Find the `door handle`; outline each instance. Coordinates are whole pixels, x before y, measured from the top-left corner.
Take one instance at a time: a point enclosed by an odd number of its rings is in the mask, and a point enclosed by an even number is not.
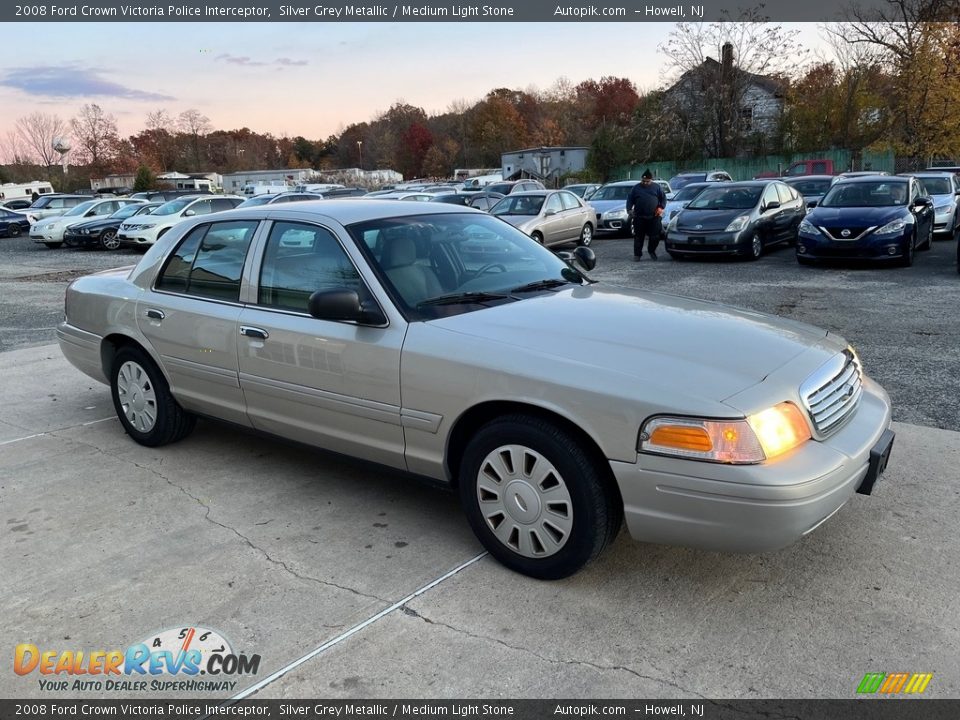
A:
[[[269,333],[265,330],[259,328],[248,326],[241,326],[239,331],[241,335],[258,339],[265,340],[269,337]]]
[[[145,316],[150,319],[157,320],[164,320],[165,314],[162,310],[150,308],[145,311]]]

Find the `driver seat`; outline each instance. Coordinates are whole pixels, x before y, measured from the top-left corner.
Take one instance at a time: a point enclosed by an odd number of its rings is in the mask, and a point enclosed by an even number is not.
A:
[[[444,290],[437,276],[429,266],[417,264],[417,248],[415,240],[408,236],[402,236],[386,243],[381,263],[386,275],[406,304],[411,307],[416,307],[418,303],[426,299],[443,294]]]

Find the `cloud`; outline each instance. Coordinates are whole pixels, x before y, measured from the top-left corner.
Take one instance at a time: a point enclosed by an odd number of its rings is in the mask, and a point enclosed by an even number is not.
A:
[[[283,57],[277,59],[272,62],[254,60],[248,56],[236,56],[224,53],[216,57],[216,60],[247,67],[261,67],[271,65],[286,67],[307,66],[309,61],[303,60],[293,60],[289,58]]]
[[[39,66],[14,68],[0,74],[0,85],[20,90],[32,95],[60,98],[79,98],[102,97],[119,98],[131,100],[166,101],[175,99],[166,95],[134,89],[111,81],[101,76],[106,70],[66,65],[67,66]]]

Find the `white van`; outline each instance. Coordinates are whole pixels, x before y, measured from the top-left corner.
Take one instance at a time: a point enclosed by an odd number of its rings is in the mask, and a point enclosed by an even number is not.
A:
[[[472,177],[464,181],[461,187],[462,191],[470,192],[482,190],[487,185],[497,182],[503,181],[502,173],[495,173],[488,175]]]
[[[289,191],[291,188],[285,181],[279,180],[274,181],[251,183],[246,184],[243,188],[243,192],[244,196],[249,197],[265,194],[272,194]]]
[[[7,183],[0,185],[0,202],[21,199],[31,199],[34,192],[39,195],[50,194],[54,192],[52,185],[48,182],[44,181],[32,181],[27,183]]]
[[[322,193],[330,190],[339,189],[343,189],[345,186],[341,184],[329,183],[316,183],[312,184],[301,184],[294,187],[294,192],[301,193]]]

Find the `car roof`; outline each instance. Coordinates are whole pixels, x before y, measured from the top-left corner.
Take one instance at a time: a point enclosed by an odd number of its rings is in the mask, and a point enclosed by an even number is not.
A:
[[[313,200],[268,206],[260,206],[231,210],[217,215],[225,217],[238,218],[248,216],[262,217],[264,213],[291,213],[318,218],[330,218],[344,225],[385,218],[402,217],[421,215],[435,215],[463,213],[486,214],[468,207],[439,203],[417,202],[407,203],[371,198],[352,198]]]
[[[939,178],[952,179],[955,175],[954,173],[942,171],[919,171],[917,172],[913,172],[899,173],[898,176],[902,176],[920,178]]]
[[[809,174],[811,175],[792,176],[788,178],[775,178],[789,184],[793,181],[812,180],[831,180],[837,176],[822,174]]]
[[[602,187],[617,186],[622,186],[639,184],[642,181],[638,180],[625,180],[612,182],[602,185]]]
[[[847,184],[858,182],[893,182],[904,183],[908,182],[910,178],[906,176],[870,174],[872,175],[839,176],[836,182]]]
[[[742,181],[719,183],[705,183],[706,186],[715,186],[719,189],[724,189],[750,187],[765,187],[771,183],[782,182],[777,178],[772,178],[768,179],[758,179]]]

